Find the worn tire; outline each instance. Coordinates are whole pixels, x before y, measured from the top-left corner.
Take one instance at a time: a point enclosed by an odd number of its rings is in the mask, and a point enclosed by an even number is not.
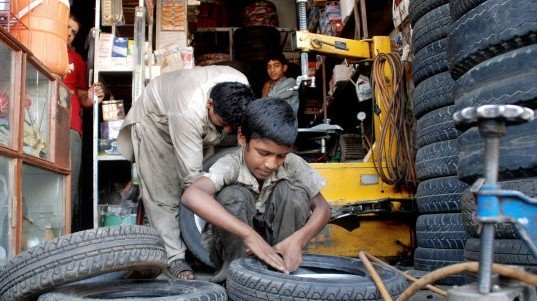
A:
[[[449,72],[442,72],[424,80],[419,84],[417,86],[413,93],[413,108],[416,118],[418,118],[429,112],[442,107],[448,106],[454,104],[452,92],[454,82]]]
[[[427,271],[429,272],[450,265],[464,262],[464,249],[432,249],[419,247],[415,249],[414,258],[414,268],[417,270]],[[466,283],[466,280],[463,274],[458,274],[449,276],[436,282],[437,284],[448,285],[462,285]]]
[[[476,215],[476,200],[474,194],[468,190],[463,195],[461,206],[463,221],[466,231],[470,236],[477,238],[481,236],[478,233],[478,223]],[[533,198],[537,197],[537,178],[526,178],[500,182],[499,183],[504,190],[515,190]],[[495,223],[495,237],[503,239],[516,239],[520,238],[512,224],[508,223]]]
[[[202,243],[202,232],[205,226],[205,221],[201,218],[191,212],[188,208],[181,204],[179,209],[178,222],[180,226],[181,232],[181,236],[187,247],[194,256],[203,263],[209,267],[214,267],[214,266],[210,259],[209,254],[209,248]]]
[[[457,174],[457,150],[456,148],[457,140],[448,140],[431,144],[419,149],[418,150],[416,156],[416,170],[419,181],[423,181],[432,178],[452,176]]]
[[[466,107],[490,104],[512,104],[519,105],[535,109],[537,108],[537,87],[534,85],[537,80],[537,45],[531,45],[514,50],[494,57],[475,66],[457,80],[453,88],[453,96],[455,103],[455,110],[457,111]]]
[[[537,43],[537,1],[533,0],[488,0],[473,9],[453,23],[452,29],[448,37],[447,50],[449,69],[454,79],[458,78],[474,66],[490,58],[514,49]]]
[[[467,183],[462,182],[455,176],[448,176],[450,177],[435,178],[423,181],[419,184],[415,195],[419,213],[436,213],[457,212],[461,212],[461,198],[463,193],[468,187]]]
[[[450,12],[452,20],[455,21],[457,20],[465,14],[482,3],[487,0],[450,0],[449,2],[450,8]]]
[[[438,214],[420,215],[416,222],[416,231],[418,246],[427,248],[442,249],[463,249],[465,244],[469,237],[466,233],[463,224],[461,213],[447,213],[443,214]]]
[[[410,0],[409,7],[409,19],[413,27],[419,19],[428,12],[444,4],[448,3],[448,0]]]
[[[276,300],[382,300],[380,293],[371,279],[367,275],[365,268],[359,259],[318,255],[305,255],[301,267],[317,274],[335,273],[356,275],[356,277],[334,277],[322,279],[287,275],[268,269],[263,263],[251,258],[243,258],[233,261],[229,268],[227,279],[227,288],[230,299],[237,301]],[[389,268],[372,263],[391,296],[397,296],[406,288],[407,282],[401,275]]]
[[[413,69],[413,80],[415,85],[417,85],[421,82],[427,78],[443,72],[448,71],[447,57],[446,52],[446,47],[447,39],[441,39],[430,44],[423,48],[415,54]]]
[[[214,266],[210,259],[208,247],[202,244],[202,231],[205,224],[204,220],[191,212],[189,209],[182,205],[181,205],[179,209],[178,222],[180,226],[182,238],[185,243],[194,256],[206,265],[213,268]],[[238,147],[234,147],[230,148],[227,148],[220,151],[203,162],[203,170],[208,171],[211,166],[219,159],[226,155],[234,152],[238,150]]]
[[[143,226],[125,225],[123,226],[99,228],[74,233],[69,235],[62,236],[18,254],[6,265],[0,276],[0,300],[31,300],[43,293],[68,283],[106,273],[124,270],[132,270],[136,277],[143,278],[155,278],[163,271],[167,264],[167,257],[164,245],[159,235],[154,229]]]
[[[454,106],[449,106],[437,109],[426,114],[419,118],[416,125],[416,139],[418,147],[423,147],[430,144],[442,141],[454,139],[458,138],[459,131],[456,130],[454,121],[452,116],[455,113]]]
[[[531,177],[537,176],[537,154],[535,151],[537,148],[537,119],[524,124],[511,126],[507,127],[507,134],[502,138],[500,143],[499,170],[499,180],[502,181],[513,179]],[[467,183],[471,184],[483,174],[483,156],[484,144],[477,128],[473,127],[458,137],[457,141],[459,153],[458,154],[458,167],[457,169],[459,178]]]
[[[445,4],[426,13],[423,17],[419,19],[413,27],[412,40],[412,48],[414,53],[418,52],[423,48],[431,43],[441,39],[446,38],[450,30],[451,20],[449,12],[449,5]]]
[[[65,286],[54,291],[40,296],[38,301],[69,301],[98,300],[107,300],[112,299],[118,301],[146,300],[151,301],[227,301],[227,296],[226,291],[222,286],[208,282],[196,280],[124,280],[122,281],[104,282],[96,284],[90,283]]]
[[[530,249],[526,245],[524,241],[520,239],[495,239],[493,246],[493,261],[497,263],[521,266],[525,267],[528,270],[533,273],[537,273],[537,260],[533,255]],[[464,250],[464,255],[465,259],[473,261],[479,261],[480,245],[480,239],[476,238],[473,238],[468,240]]]

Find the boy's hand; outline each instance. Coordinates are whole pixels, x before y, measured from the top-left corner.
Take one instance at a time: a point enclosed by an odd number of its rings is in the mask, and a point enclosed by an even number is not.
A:
[[[302,249],[302,245],[299,240],[295,237],[294,239],[293,234],[273,247],[278,253],[282,254],[285,263],[285,267],[291,272],[295,271],[301,265],[303,258]]]
[[[270,246],[259,234],[252,229],[248,235],[243,239],[243,242],[246,246],[249,252],[254,254],[260,259],[269,265],[285,274],[289,274],[289,270],[286,268],[286,264],[282,258],[275,249]]]

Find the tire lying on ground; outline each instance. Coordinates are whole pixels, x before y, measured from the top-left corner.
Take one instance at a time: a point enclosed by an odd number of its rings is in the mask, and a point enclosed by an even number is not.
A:
[[[381,300],[382,298],[374,283],[368,275],[363,265],[359,259],[317,255],[306,255],[300,268],[289,276],[269,269],[263,263],[251,258],[243,258],[233,261],[230,266],[227,277],[227,288],[230,299],[235,301],[244,300],[252,301],[259,300],[366,300]],[[397,296],[406,288],[407,282],[401,275],[392,269],[372,263],[391,296]]]
[[[18,254],[6,265],[0,274],[0,300],[4,301],[33,300],[41,294],[66,284],[101,274],[124,270],[133,271],[128,277],[139,278],[155,278],[163,271],[167,264],[167,255],[162,241],[156,230],[145,226],[123,225],[125,226],[99,228],[78,232],[68,235],[62,236]]]
[[[38,301],[66,301],[89,300],[107,300],[112,299],[118,301],[137,300],[160,301],[226,301],[227,297],[225,289],[221,286],[213,283],[195,280],[121,280],[123,281],[106,282],[95,284],[90,283],[65,286],[54,291],[40,296]]]

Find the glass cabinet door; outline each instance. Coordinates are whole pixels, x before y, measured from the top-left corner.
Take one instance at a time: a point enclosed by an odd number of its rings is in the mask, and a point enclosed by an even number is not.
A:
[[[22,238],[21,237],[22,251],[44,242],[65,234],[65,176],[29,165],[23,163],[22,172],[22,195],[23,215]]]
[[[23,144],[24,152],[33,156],[45,159],[49,159],[50,145],[50,104],[52,85],[52,81],[29,62],[26,65],[25,95],[24,106],[24,129]]]
[[[15,80],[14,76],[15,62],[15,52],[3,42],[0,40],[0,70],[2,70],[0,73],[0,145],[9,147],[12,145],[13,133],[14,111],[13,104],[16,103],[14,99],[15,95]]]
[[[13,184],[13,176],[11,164],[12,159],[0,155],[0,271],[5,264],[6,264],[9,253],[11,249],[10,245],[12,234],[9,217],[11,209],[11,203],[13,192],[12,186]]]

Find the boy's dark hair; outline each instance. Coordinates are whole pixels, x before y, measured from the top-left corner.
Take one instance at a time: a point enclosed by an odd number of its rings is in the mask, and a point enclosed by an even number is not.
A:
[[[247,106],[255,97],[250,87],[242,83],[236,82],[224,82],[216,84],[211,90],[210,97],[213,101],[215,113],[221,118],[223,122],[230,125],[234,128],[237,128],[241,122]]]
[[[274,60],[278,61],[283,65],[288,65],[288,62],[286,58],[283,53],[279,52],[280,53],[270,53],[265,61],[265,63],[266,65],[269,61]]]
[[[285,101],[276,97],[270,97],[261,99],[255,100],[247,107],[241,127],[241,131],[248,143],[252,138],[259,139],[267,139],[281,145],[289,146],[293,146],[298,133],[294,114],[290,105]]]

